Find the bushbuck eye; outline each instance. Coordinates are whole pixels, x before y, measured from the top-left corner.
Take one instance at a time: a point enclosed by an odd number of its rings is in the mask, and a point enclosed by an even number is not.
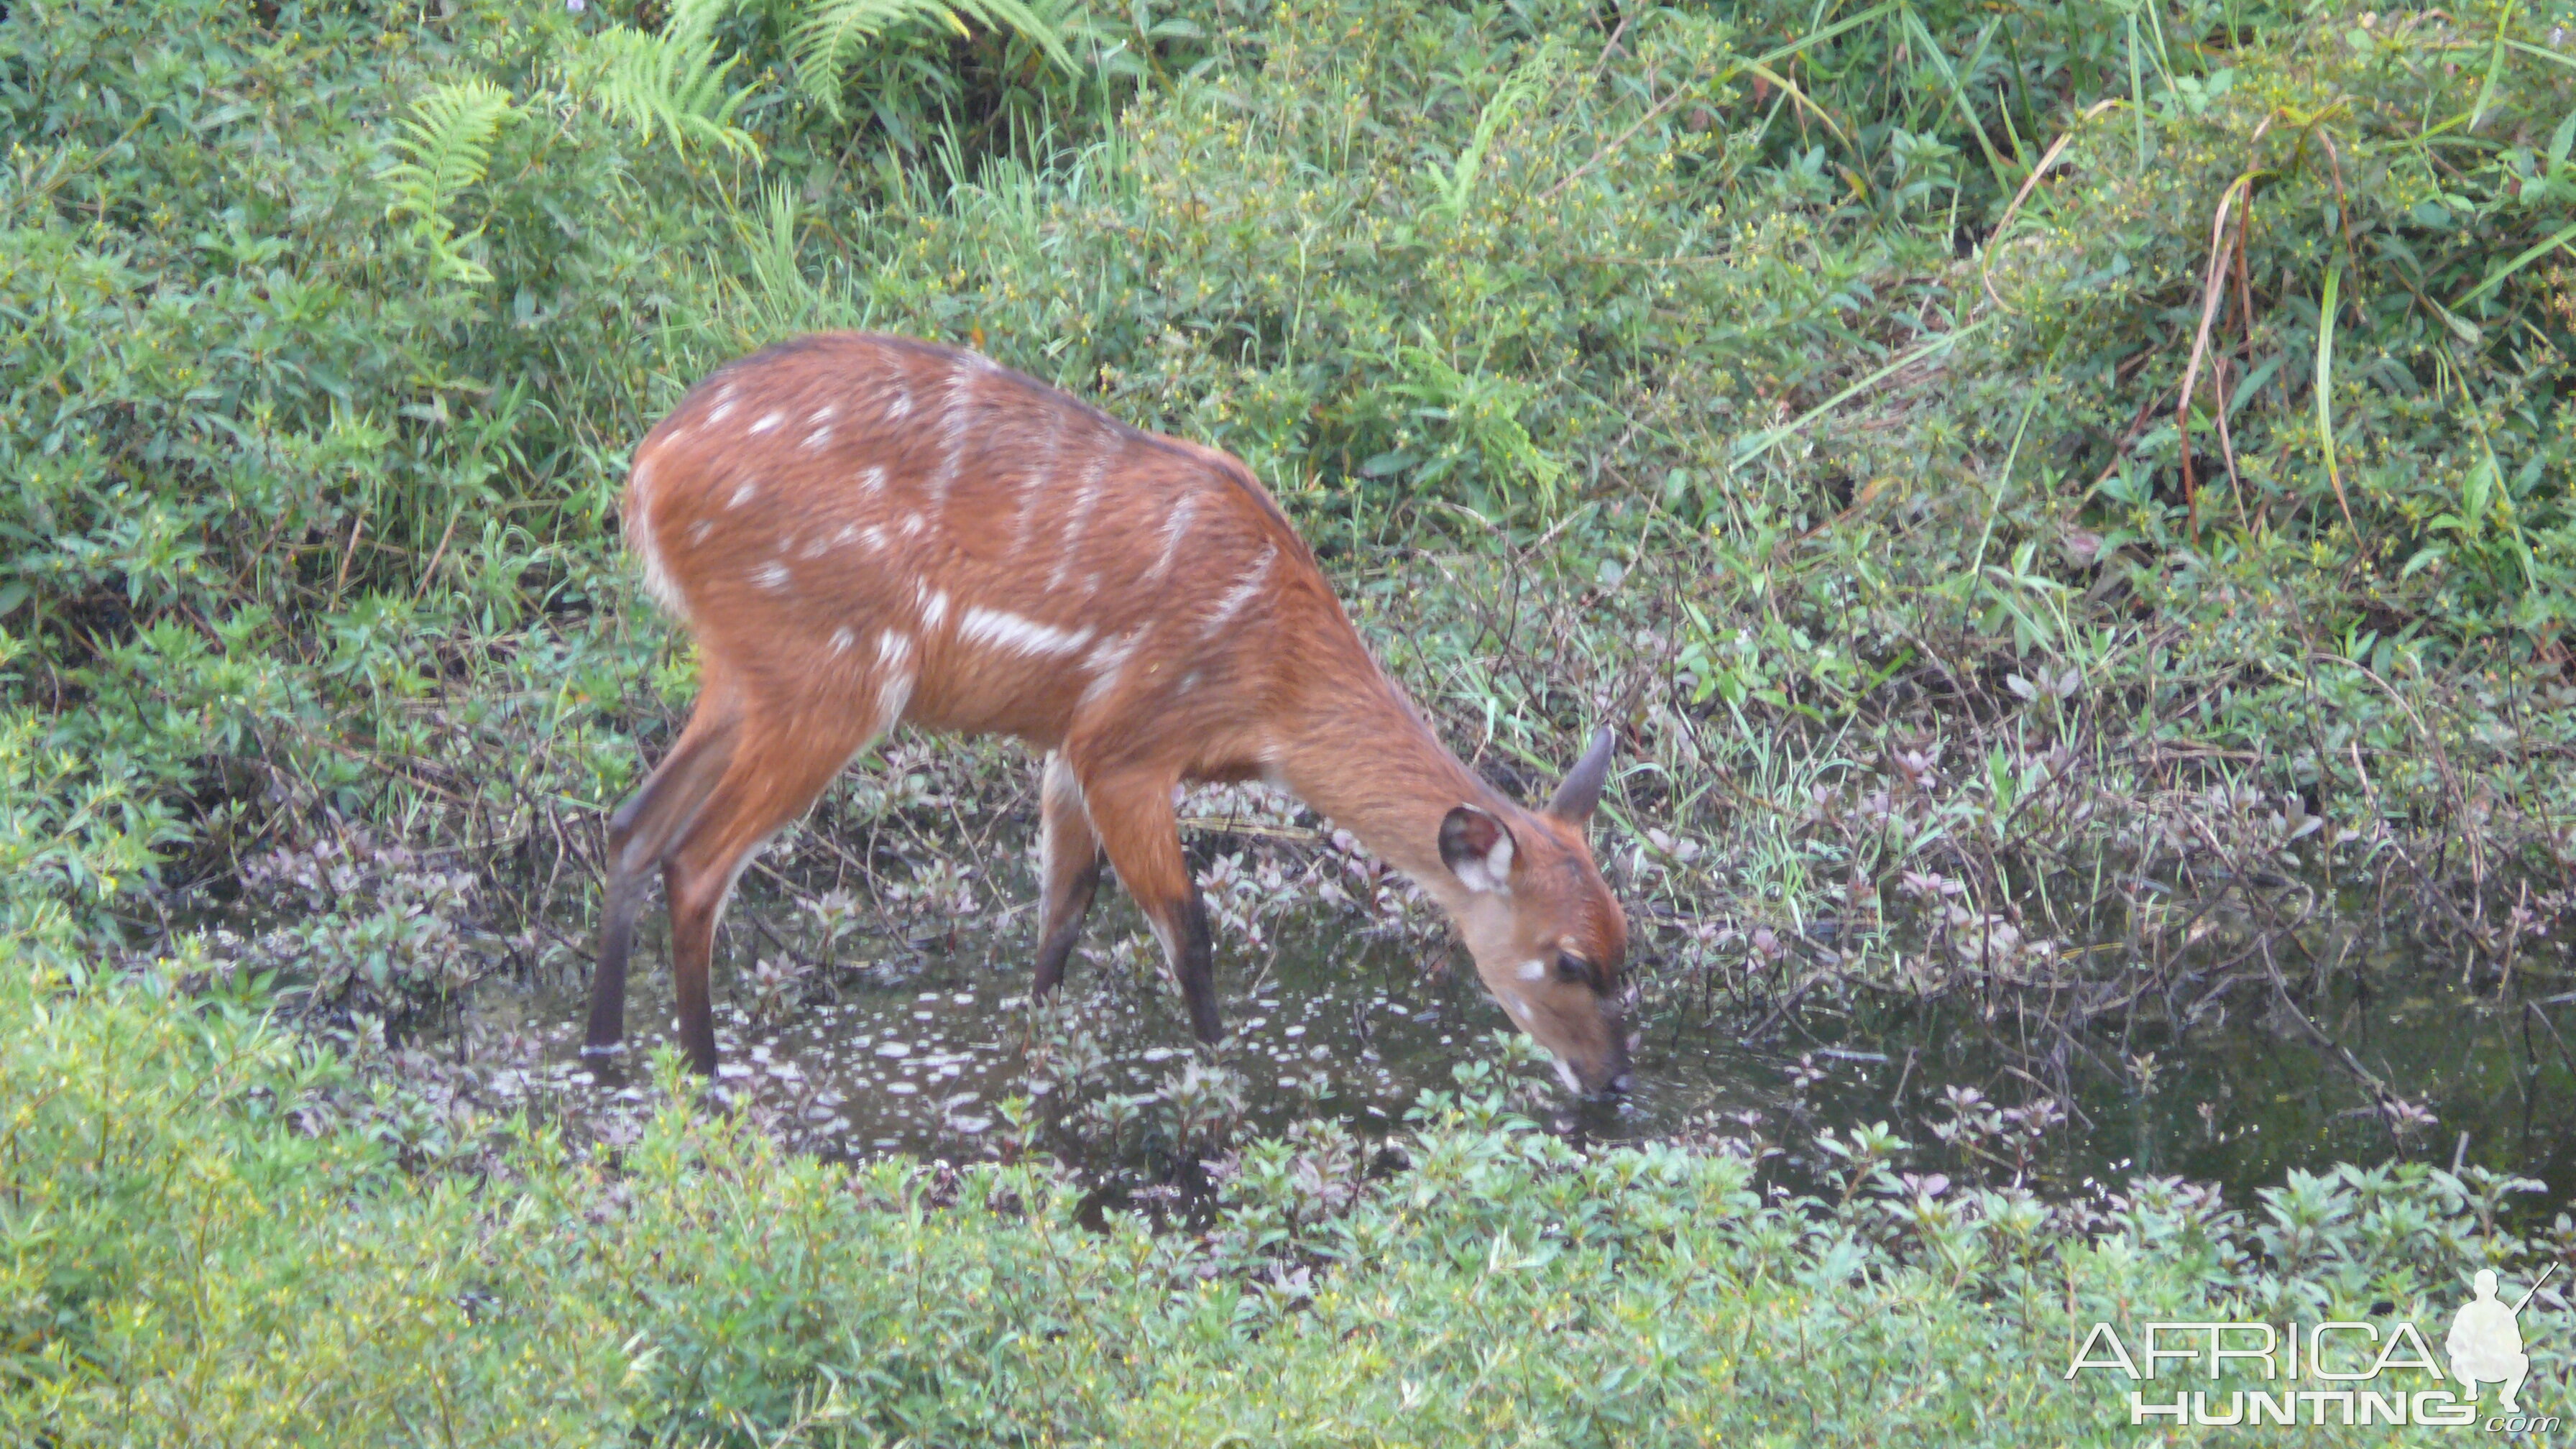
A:
[[[1591,964],[1572,954],[1561,952],[1557,959],[1557,972],[1561,980],[1594,985],[1596,980]]]

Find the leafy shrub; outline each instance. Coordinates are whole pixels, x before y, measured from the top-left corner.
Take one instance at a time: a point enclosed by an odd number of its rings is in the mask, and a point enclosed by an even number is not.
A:
[[[76,990],[15,965],[0,980],[0,1080],[11,1103],[8,1238],[0,1254],[1,1416],[42,1441],[408,1442],[426,1433],[470,1443],[983,1441],[998,1436],[1139,1442],[1323,1435],[1425,1443],[1541,1434],[1570,1442],[1867,1442],[1932,1433],[1976,1443],[2127,1442],[2126,1381],[2062,1375],[2092,1321],[2192,1320],[2399,1316],[2434,1324],[2478,1265],[2519,1278],[2568,1246],[2522,1240],[2497,1225],[2513,1179],[2412,1167],[2295,1176],[2249,1213],[2165,1181],[2063,1206],[1899,1176],[1892,1134],[1854,1133],[1845,1178],[1816,1200],[1764,1200],[1743,1160],[1664,1147],[1581,1153],[1509,1114],[1497,1068],[1477,1063],[1400,1138],[1401,1169],[1363,1181],[1347,1140],[1328,1130],[1249,1146],[1205,1237],[1160,1233],[1125,1213],[1087,1230],[1081,1192],[1043,1166],[830,1165],[786,1156],[737,1121],[705,1111],[666,1063],[667,1106],[612,1165],[523,1122],[492,1123],[479,1176],[418,1178],[399,1170],[364,1129],[313,1126],[346,1074],[229,997],[186,998],[165,974]],[[2522,1320],[2536,1363],[2526,1405],[2563,1414],[2564,1293],[2548,1289]],[[2320,1442],[2378,1442],[2385,1430],[2326,1425]]]

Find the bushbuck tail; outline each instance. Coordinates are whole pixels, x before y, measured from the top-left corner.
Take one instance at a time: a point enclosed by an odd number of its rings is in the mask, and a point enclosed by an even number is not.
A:
[[[1221,1038],[1207,918],[1182,852],[1174,806],[1178,783],[1266,780],[1292,792],[1427,890],[1460,929],[1486,985],[1577,1091],[1619,1090],[1629,1072],[1619,1001],[1626,926],[1583,833],[1610,766],[1611,733],[1603,729],[1543,809],[1507,800],[1451,754],[1374,660],[1290,524],[1242,463],[1220,452],[1126,426],[1094,407],[970,352],[916,340],[842,332],[789,341],[724,366],[697,385],[635,452],[623,521],[649,589],[696,637],[702,690],[678,743],[610,822],[611,860],[586,1052],[613,1052],[622,1040],[626,968],[648,869],[660,866],[666,887],[681,1042],[698,1070],[715,1067],[708,975],[714,933],[726,900],[754,849],[800,814],[861,750],[899,722],[934,731],[1012,734],[1042,753],[1041,911],[1034,991],[1058,986],[1106,857],[1155,930],[1200,1039]]]

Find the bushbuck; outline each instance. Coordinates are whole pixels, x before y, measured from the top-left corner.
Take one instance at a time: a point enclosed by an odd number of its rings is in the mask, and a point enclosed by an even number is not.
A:
[[[585,1053],[614,1052],[622,1039],[626,967],[649,868],[664,872],[681,1044],[701,1072],[716,1065],[708,976],[714,931],[737,878],[758,846],[799,815],[859,752],[898,723],[961,734],[1007,733],[1043,753],[1037,992],[1058,986],[1106,860],[1153,926],[1200,1040],[1221,1038],[1206,915],[1177,836],[1178,784],[1262,780],[1287,789],[1421,885],[1455,922],[1487,987],[1578,1092],[1623,1090],[1630,1068],[1619,1002],[1626,926],[1584,836],[1610,764],[1611,732],[1602,730],[1543,808],[1524,809],[1460,763],[1379,667],[1286,517],[1241,462],[1219,451],[1130,427],[1078,399],[970,352],[918,340],[841,332],[788,341],[722,367],[698,384],[636,449],[624,501],[624,530],[650,592],[695,635],[702,689],[680,740],[609,823],[610,870]]]

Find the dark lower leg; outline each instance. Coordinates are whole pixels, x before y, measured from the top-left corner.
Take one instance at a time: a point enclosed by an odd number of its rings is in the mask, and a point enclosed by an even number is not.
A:
[[[606,899],[583,1055],[605,1055],[621,1048],[627,972],[635,920],[641,905],[640,882],[614,868]]]
[[[1193,1032],[1201,1042],[1213,1045],[1222,1039],[1224,1033],[1217,1006],[1212,967],[1212,939],[1203,899],[1194,887],[1188,892],[1179,914],[1179,948],[1174,954],[1174,965],[1192,1021]]]
[[[643,903],[645,872],[660,862],[673,841],[703,805],[729,759],[730,725],[702,725],[694,720],[678,746],[611,818],[609,829],[609,868],[600,942],[583,1055],[606,1055],[621,1046],[628,969],[635,924]]]
[[[1195,1035],[1212,1044],[1224,1035],[1213,985],[1211,941],[1206,912],[1182,853],[1172,802],[1172,778],[1141,771],[1083,781],[1090,820],[1124,886],[1153,924],[1187,1004]]]
[[[1102,854],[1073,771],[1060,754],[1048,755],[1041,788],[1042,889],[1040,935],[1032,994],[1043,997],[1056,989],[1095,895],[1101,872]]]
[[[717,1049],[712,1023],[710,981],[712,949],[717,918],[730,888],[730,871],[711,890],[687,874],[676,861],[666,872],[666,890],[672,915],[672,958],[680,1044],[692,1067],[702,1075],[712,1075],[717,1065]]]
[[[1095,845],[1089,862],[1070,882],[1061,908],[1046,912],[1047,919],[1054,923],[1042,942],[1036,958],[1033,993],[1042,997],[1053,992],[1060,983],[1071,952],[1080,937],[1087,911],[1095,895],[1101,872],[1101,857]]]

